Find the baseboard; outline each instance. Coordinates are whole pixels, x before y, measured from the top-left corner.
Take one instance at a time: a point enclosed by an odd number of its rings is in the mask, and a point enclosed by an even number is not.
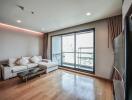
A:
[[[58,68],[64,70],[65,70],[77,73],[89,76],[100,79],[112,82],[112,80],[101,77],[94,74],[89,73],[80,71],[67,68],[61,67]]]

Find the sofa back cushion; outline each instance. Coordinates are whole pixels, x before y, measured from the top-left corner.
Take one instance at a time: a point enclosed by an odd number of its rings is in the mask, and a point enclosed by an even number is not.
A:
[[[47,63],[52,61],[48,59],[42,59],[42,62],[47,62]]]
[[[30,63],[30,61],[33,63],[37,63],[42,61],[42,56],[35,56],[31,57],[27,57],[15,58],[9,58],[9,62],[8,60],[9,66],[13,67],[17,65],[28,65],[26,64]]]
[[[30,60],[30,58],[32,57],[21,57],[28,60],[29,62]]]
[[[8,62],[10,67],[12,67],[16,65],[16,62],[18,58],[9,58],[9,61]]]
[[[32,63],[36,63],[40,62],[40,60],[37,56],[33,56],[33,58],[32,56],[30,60]]]
[[[27,65],[29,63],[29,59],[23,57],[17,61],[17,64],[20,65]]]
[[[40,61],[38,62],[42,61],[42,56],[35,56],[38,57]]]

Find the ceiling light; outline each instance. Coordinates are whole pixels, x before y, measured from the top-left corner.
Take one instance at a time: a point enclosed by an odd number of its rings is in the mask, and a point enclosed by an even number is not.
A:
[[[88,16],[90,16],[92,14],[89,12],[85,14]]]
[[[20,20],[15,21],[18,23],[19,23],[23,22]]]

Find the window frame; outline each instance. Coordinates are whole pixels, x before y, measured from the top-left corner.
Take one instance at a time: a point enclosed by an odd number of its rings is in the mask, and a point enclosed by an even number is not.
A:
[[[87,72],[90,73],[95,74],[95,68],[96,70],[95,61],[96,63],[95,59],[96,55],[95,50],[95,41],[96,43],[95,36],[95,28],[91,28],[89,29],[85,29],[77,31],[70,32],[66,33],[59,34],[50,36],[50,57],[52,61],[52,38],[55,36],[61,36],[61,66],[59,64],[59,67],[64,67],[67,68],[79,71]],[[93,71],[90,71],[76,68],[76,34],[79,34],[81,32],[87,32],[88,31],[93,31],[93,47],[94,45],[93,49],[94,47],[93,53],[94,55],[93,58],[94,56],[93,61]],[[74,68],[69,67],[65,66],[62,66],[62,36],[65,35],[69,35],[72,34],[74,35]]]

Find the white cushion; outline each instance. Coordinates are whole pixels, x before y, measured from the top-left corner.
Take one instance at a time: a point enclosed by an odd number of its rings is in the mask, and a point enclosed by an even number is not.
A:
[[[27,65],[29,62],[29,60],[25,58],[21,57],[23,58],[19,59],[19,64],[22,65]]]
[[[20,72],[24,70],[27,70],[27,66],[15,66],[13,67],[12,68],[13,72]]]
[[[10,58],[9,61],[9,65],[10,67],[14,67],[16,64],[17,58]]]
[[[30,57],[21,57],[25,59],[30,60]]]
[[[27,64],[28,68],[38,67],[37,66],[39,65],[35,63],[29,63],[31,64]]]
[[[35,56],[38,57],[40,61],[38,62],[42,61],[42,56]]]
[[[36,56],[34,56],[30,59],[32,63],[36,63],[40,62],[40,59]]]
[[[58,65],[52,62],[48,63],[44,62],[40,62],[38,63],[40,67],[47,67],[48,68],[53,67]]]

